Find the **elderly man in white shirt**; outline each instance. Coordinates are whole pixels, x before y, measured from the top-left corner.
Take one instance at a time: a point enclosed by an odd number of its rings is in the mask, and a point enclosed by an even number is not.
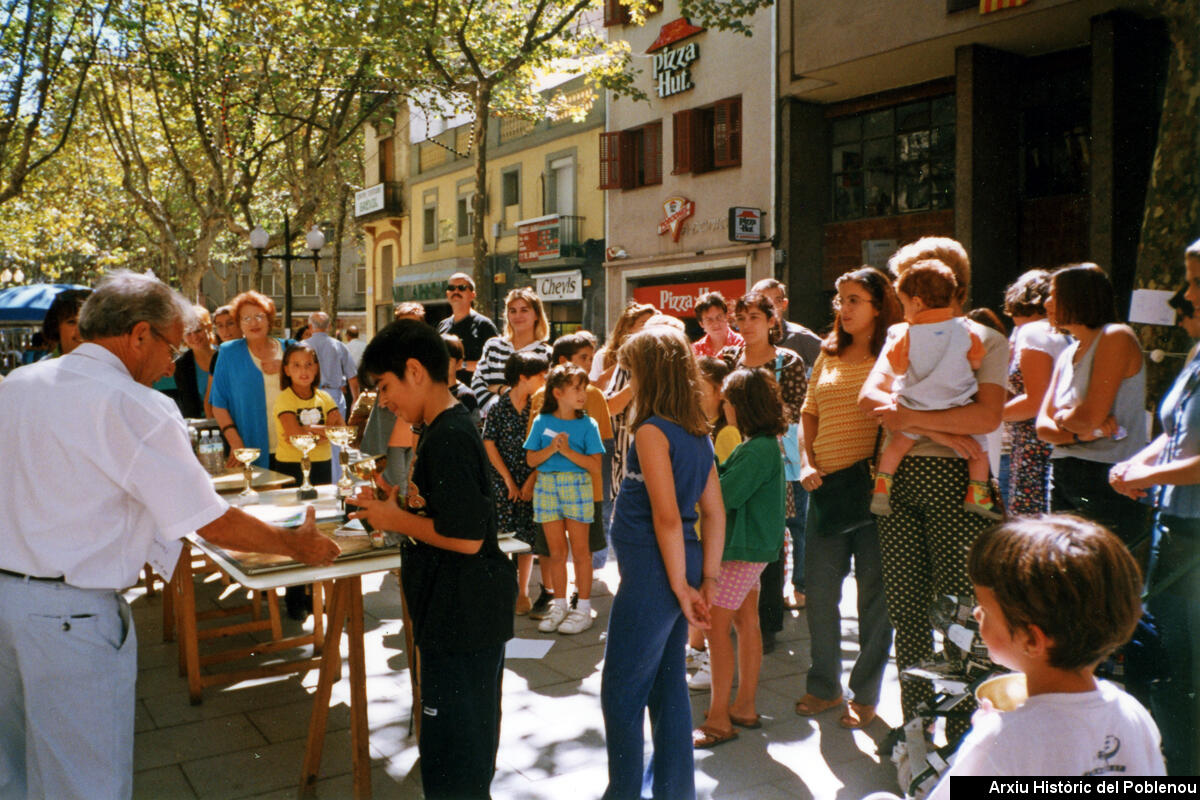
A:
[[[346,399],[343,393],[343,388],[349,385],[352,402],[358,393],[357,366],[347,346],[329,334],[331,322],[330,316],[321,310],[309,315],[310,335],[306,341],[316,352],[320,369],[320,388],[329,393],[337,404],[340,412],[345,416],[346,412]]]
[[[180,539],[193,530],[220,547],[281,554],[312,564],[331,563],[339,548],[317,531],[311,509],[302,527],[290,530],[267,525],[224,502],[192,452],[186,426],[175,405],[149,385],[173,371],[173,359],[193,314],[185,300],[155,278],[121,270],[108,276],[80,311],[80,330],[85,342],[66,356],[17,369],[0,387],[0,435],[6,462],[0,478],[0,767],[0,797],[121,798],[132,794],[136,645],[130,610],[119,591],[137,582],[143,562],[169,576],[181,550]]]

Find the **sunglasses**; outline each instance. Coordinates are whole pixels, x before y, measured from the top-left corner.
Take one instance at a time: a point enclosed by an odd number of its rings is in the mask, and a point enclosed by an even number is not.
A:
[[[448,284],[446,288],[448,292],[467,292],[473,290],[471,286],[467,284]]]

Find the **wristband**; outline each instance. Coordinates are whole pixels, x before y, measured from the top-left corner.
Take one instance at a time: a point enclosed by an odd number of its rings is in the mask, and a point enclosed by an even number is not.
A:
[[[220,428],[220,432],[223,436],[226,431],[233,429],[236,427],[233,423]]]

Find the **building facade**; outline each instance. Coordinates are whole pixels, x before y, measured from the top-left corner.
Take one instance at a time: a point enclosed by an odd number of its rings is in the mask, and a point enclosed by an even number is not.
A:
[[[748,21],[754,36],[701,29],[680,16],[678,3],[669,0],[640,27],[629,25],[620,3],[605,3],[609,36],[627,39],[641,73],[637,84],[649,97],[649,102],[610,98],[607,124],[600,143],[600,186],[605,190],[608,214],[607,301],[610,322],[629,301],[647,302],[694,325],[693,301],[702,291],[717,290],[728,297],[740,296],[757,280],[775,275],[775,158],[774,9],[765,9]]]
[[[536,122],[510,117],[495,117],[489,121],[485,234],[489,249],[486,280],[491,280],[495,302],[478,310],[500,321],[504,294],[516,287],[533,285],[545,302],[554,336],[584,327],[602,332],[604,321],[603,267],[604,209],[602,192],[597,188],[598,136],[604,121],[604,99],[577,78],[545,90],[562,97],[565,107],[585,109],[580,120],[565,113]],[[366,152],[368,176],[388,171],[403,176],[401,199],[395,211],[373,211],[366,221],[367,251],[371,254],[372,298],[376,325],[389,321],[395,302],[421,301],[431,324],[450,314],[444,290],[447,278],[456,272],[474,273],[473,257],[475,169],[470,147],[473,123],[466,119],[442,128],[407,123],[383,132],[369,131]]]
[[[1140,14],[1143,4],[1117,0],[1033,0],[1022,6],[983,13],[980,3],[865,0],[852,6],[799,0],[779,4],[780,247],[785,251],[793,315],[814,328],[826,324],[835,277],[866,262],[881,267],[896,247],[924,235],[950,235],[965,243],[973,263],[972,303],[1001,310],[1004,288],[1024,270],[1092,260],[1111,272],[1122,312],[1128,307],[1145,192],[1153,156],[1168,49],[1163,25]]]

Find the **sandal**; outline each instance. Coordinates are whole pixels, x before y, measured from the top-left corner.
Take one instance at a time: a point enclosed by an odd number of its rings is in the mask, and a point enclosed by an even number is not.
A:
[[[852,700],[848,704],[848,708],[842,715],[839,720],[841,727],[849,729],[863,729],[873,721],[877,715],[875,705],[860,704]]]
[[[762,724],[760,715],[756,714],[752,717],[738,717],[730,713],[729,717],[732,723],[737,726],[746,729],[758,729],[762,728]]]
[[[843,697],[840,693],[836,698],[828,700],[817,697],[810,692],[795,703],[795,711],[798,715],[805,716],[813,716],[843,705]]]
[[[738,738],[739,734],[735,731],[731,729],[725,733],[703,725],[693,730],[693,747],[697,749],[707,749],[715,747]]]

